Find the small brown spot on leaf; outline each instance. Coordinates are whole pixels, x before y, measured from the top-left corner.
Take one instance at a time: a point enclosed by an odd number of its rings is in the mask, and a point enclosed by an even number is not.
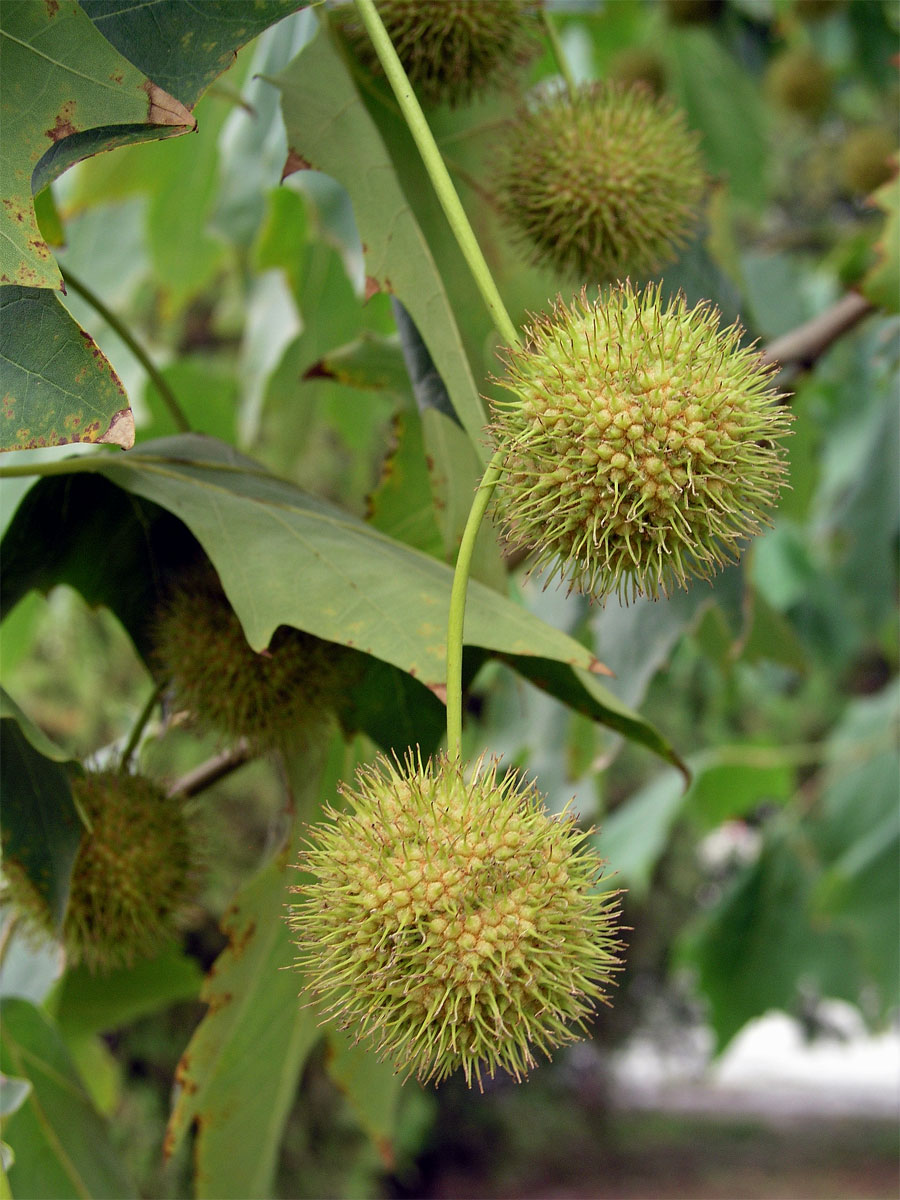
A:
[[[282,172],[281,181],[292,174],[302,170],[314,169],[311,163],[290,147],[286,159]]]
[[[257,926],[255,921],[251,920],[239,934],[233,931],[230,934],[230,948],[231,952],[236,959],[241,957],[254,934]]]
[[[428,684],[429,689],[435,694],[442,704],[446,705],[447,699],[447,686],[443,683],[438,683],[436,684]]]
[[[54,125],[45,131],[45,136],[55,143],[79,131],[73,121],[76,105],[74,99],[64,102],[56,116]]]
[[[371,275],[366,275],[364,299],[367,301],[374,295],[378,293],[382,290],[379,281]]]

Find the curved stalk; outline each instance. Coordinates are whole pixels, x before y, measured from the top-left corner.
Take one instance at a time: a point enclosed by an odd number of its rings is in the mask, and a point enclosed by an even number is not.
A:
[[[489,502],[502,471],[503,451],[497,450],[488,464],[469,513],[458,553],[451,592],[446,653],[447,675],[447,751],[451,760],[459,760],[461,756],[462,714],[462,663],[465,607],[469,577],[476,538]]]
[[[118,316],[112,312],[92,290],[67,268],[60,268],[65,284],[70,287],[92,306],[95,310],[116,332],[129,348],[144,368],[158,391],[160,396],[179,432],[186,433],[191,431],[190,423],[168,384],[145,350]]]
[[[546,7],[542,5],[541,14],[546,36],[558,69],[564,81],[571,101],[575,102],[578,92],[578,88],[554,22]]]
[[[506,309],[477,241],[431,131],[402,64],[384,27],[373,0],[356,0],[357,9],[396,97],[404,117],[421,155],[424,165],[462,253],[469,267],[498,332],[508,345],[513,346],[519,343],[519,335]]]
[[[137,747],[144,730],[163,691],[164,686],[161,682],[154,687],[145,704],[141,710],[128,738],[120,758],[120,770],[126,771]]]

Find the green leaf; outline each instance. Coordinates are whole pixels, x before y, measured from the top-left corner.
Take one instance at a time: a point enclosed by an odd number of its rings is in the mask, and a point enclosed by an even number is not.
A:
[[[32,1090],[23,1106],[4,1123],[4,1134],[15,1154],[15,1161],[8,1174],[13,1196],[66,1200],[77,1197],[81,1200],[123,1200],[138,1194],[111,1145],[106,1125],[92,1104],[60,1034],[41,1011],[23,999],[0,998],[0,1071],[31,1081]]]
[[[459,418],[482,456],[485,413],[447,294],[428,245],[400,185],[390,155],[343,62],[327,35],[321,32],[273,82],[280,88],[290,150],[306,165],[325,172],[342,183],[350,195],[366,256],[370,288],[389,291],[402,301],[419,330],[446,385]]]
[[[191,109],[210,84],[230,66],[237,50],[269,26],[290,13],[306,6],[309,0],[204,0],[203,5],[185,4],[183,0],[82,0],[81,6],[101,32],[122,55]]]
[[[0,788],[4,801],[3,855],[20,864],[38,893],[45,898],[57,928],[61,926],[68,897],[72,869],[83,829],[72,797],[70,772],[80,769],[60,751],[29,721],[6,693],[0,690]]]
[[[128,449],[134,444],[134,420],[123,386],[107,360],[90,337],[70,315],[54,293],[43,289],[8,286],[0,288],[0,393],[2,397],[2,429],[0,450],[25,449],[79,442],[109,443]]]
[[[759,210],[767,198],[767,169],[768,159],[764,105],[758,90],[751,78],[707,30],[694,27],[669,27],[661,47],[667,61],[670,90],[686,111],[690,126],[702,133],[704,150],[710,167],[726,176],[732,198],[739,205]]]
[[[380,1060],[371,1049],[354,1041],[352,1035],[332,1026],[328,1029],[327,1039],[329,1052],[326,1057],[326,1068],[330,1077],[346,1097],[361,1126],[374,1144],[386,1168],[391,1169],[395,1162],[394,1147],[402,1082],[392,1064]]]
[[[807,845],[795,830],[779,829],[767,836],[758,860],[744,870],[715,907],[686,935],[681,954],[698,969],[700,986],[710,1006],[710,1016],[719,1052],[748,1021],[774,1008],[789,1010],[794,1003],[800,982],[815,985],[826,995],[856,1000],[853,975],[848,969],[852,956],[847,939],[823,922],[811,927],[806,913],[814,872]]]
[[[80,966],[68,971],[62,981],[53,1002],[56,1019],[65,1036],[80,1036],[112,1031],[177,1002],[197,998],[203,977],[196,962],[174,946],[151,959],[140,960],[128,968],[122,968],[99,976]]]
[[[32,200],[32,174],[47,150],[55,160],[50,176],[54,177],[75,161],[125,141],[174,136],[192,129],[196,123],[182,104],[145,77],[113,49],[74,0],[45,3],[40,0],[21,0],[3,6],[0,18],[3,64],[0,104],[4,133],[0,167],[0,193],[3,197],[3,211],[0,215],[0,283],[53,289],[61,287],[60,274],[38,228]],[[50,181],[47,170],[41,172],[37,192]]]
[[[657,862],[667,844],[670,830],[681,812],[684,802],[684,782],[675,771],[667,771],[657,776],[626,803],[619,806],[602,822],[600,833],[592,838],[599,853],[608,860],[613,873],[606,878],[612,887],[624,884],[637,901],[646,895]]]
[[[401,412],[394,419],[395,447],[384,462],[380,482],[369,498],[368,520],[371,526],[389,536],[434,557],[444,557],[444,542],[436,521],[430,481],[425,459],[422,424],[417,413]]]
[[[254,649],[264,649],[278,625],[289,624],[390,662],[430,685],[444,684],[446,624],[452,575],[449,568],[374,531],[336,507],[274,477],[224,444],[192,435],[149,443],[119,460],[95,459],[90,466],[118,485],[168,509],[183,520],[211,558]],[[542,623],[524,609],[475,582],[471,587],[467,616],[467,643],[506,654],[547,657],[589,670],[598,666],[593,655],[572,639]],[[71,460],[73,473],[85,469],[85,459]],[[260,591],[255,581],[265,578],[268,586]]]
[[[298,997],[303,981],[292,968],[295,953],[285,915],[288,887],[300,881],[294,866],[306,819],[314,817],[317,798],[333,796],[337,781],[349,768],[343,744],[335,739],[323,770],[318,747],[292,770],[302,781],[293,798],[297,816],[288,841],[256,877],[240,889],[222,921],[230,943],[215,962],[200,996],[210,1007],[194,1034],[178,1068],[179,1089],[166,1138],[166,1154],[172,1154],[195,1123],[195,1195],[202,1197],[249,1199],[270,1197],[284,1124],[294,1099],[300,1072],[311,1049],[321,1037],[316,1010]]]
[[[896,176],[873,193],[872,200],[886,215],[884,227],[879,240],[876,244],[877,261],[862,281],[859,289],[872,303],[894,313],[900,311],[900,224],[900,176]]]
[[[130,511],[94,479],[46,479],[27,495],[4,540],[3,604],[13,604],[30,587],[46,587],[65,578],[92,603],[109,603],[138,638],[146,638],[147,604],[152,603],[160,562],[172,564],[172,547],[180,541],[158,517],[162,507],[181,519],[211,558],[252,646],[264,649],[278,625],[291,625],[381,659],[440,693],[445,680],[445,639],[452,573],[449,567],[384,536],[338,508],[272,476],[228,446],[194,435],[155,441],[118,458],[72,459],[54,470],[101,473],[122,489],[151,501],[149,522],[140,509]],[[506,657],[547,690],[677,763],[677,756],[659,732],[592,678],[603,667],[589,650],[507,598],[475,581],[469,590],[465,642]],[[90,550],[93,544],[109,544],[108,520],[127,557],[112,564],[117,582],[114,589],[103,576],[109,565]],[[46,537],[38,531],[53,527],[60,554],[48,556]],[[71,516],[63,537],[55,514],[62,505]]]
[[[684,800],[684,812],[692,818],[702,832],[714,829],[724,821],[742,817],[763,805],[788,802],[794,789],[794,771],[789,763],[779,760],[779,749],[748,746],[734,746],[715,749],[689,759],[693,779]]]

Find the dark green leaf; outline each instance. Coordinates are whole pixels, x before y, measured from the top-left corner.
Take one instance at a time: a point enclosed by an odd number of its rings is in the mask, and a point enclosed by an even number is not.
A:
[[[184,955],[180,949],[171,948],[152,959],[141,960],[128,968],[121,968],[99,976],[80,966],[67,972],[53,1001],[53,1008],[57,1021],[65,1035],[81,1037],[85,1035],[112,1031],[179,1001],[197,998],[200,990],[202,974],[195,960]]]
[[[668,29],[662,48],[669,68],[669,84],[674,95],[686,111],[689,124],[702,134],[705,153],[711,170],[724,174],[733,199],[738,205],[759,209],[767,197],[767,150],[764,106],[756,86],[750,77],[706,29],[685,26]]]
[[[75,161],[127,140],[138,140],[147,136],[164,137],[186,132],[196,124],[183,105],[141,74],[100,35],[75,0],[44,3],[40,0],[23,0],[3,6],[0,27],[3,43],[3,65],[0,107],[4,131],[0,168],[0,193],[4,198],[4,210],[0,218],[0,283],[52,289],[61,287],[60,274],[38,228],[32,200],[32,174],[45,152],[63,144],[71,137],[78,138],[76,154],[63,154],[54,175]],[[37,191],[50,180],[43,171]]]
[[[3,398],[0,449],[7,450],[81,442],[111,443],[127,449],[134,444],[134,420],[123,386],[107,360],[90,337],[69,314],[54,293],[44,289],[10,286],[0,288],[0,392]]]
[[[485,414],[446,291],[428,245],[399,184],[389,154],[343,62],[326,34],[320,33],[275,80],[282,93],[282,103],[290,148],[304,164],[329,174],[345,186],[350,195],[366,255],[371,288],[387,290],[400,299],[417,326],[446,385],[460,420],[481,452]]]
[[[83,829],[72,798],[70,772],[79,769],[63,752],[52,746],[41,732],[34,727],[5,693],[0,689],[0,790],[3,796],[3,854],[20,864],[39,894],[45,898],[57,928],[61,925],[66,907],[73,864]]]
[[[319,747],[295,764],[293,773],[301,782],[294,795],[295,825],[287,842],[261,872],[240,890],[222,920],[230,941],[208,975],[201,997],[210,1007],[184,1054],[179,1069],[180,1088],[170,1122],[165,1149],[171,1154],[195,1123],[196,1196],[247,1200],[270,1197],[284,1123],[292,1105],[300,1072],[310,1051],[321,1036],[316,1009],[298,997],[304,982],[292,968],[295,953],[285,915],[289,888],[301,878],[294,866],[306,819],[314,819],[320,799],[333,797],[337,780],[345,775],[349,766],[343,745],[336,738],[323,771]]]
[[[106,1200],[124,1200],[138,1195],[111,1145],[107,1127],[93,1106],[58,1031],[40,1010],[23,999],[0,999],[0,1071],[29,1080],[33,1087],[24,1105],[4,1124],[4,1136],[15,1153],[15,1162],[8,1173],[13,1196],[41,1198],[45,1200]]]
[[[309,0],[203,0],[202,5],[187,4],[182,0],[83,0],[81,5],[100,31],[122,55],[184,104],[191,108],[210,84],[231,65],[237,50],[268,27],[288,14],[306,6]]]

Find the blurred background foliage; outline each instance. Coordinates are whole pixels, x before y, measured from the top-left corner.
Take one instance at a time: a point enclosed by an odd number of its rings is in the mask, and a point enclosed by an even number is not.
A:
[[[590,1086],[561,1055],[516,1099],[502,1080],[484,1097],[465,1096],[454,1082],[436,1093],[347,1083],[333,1042],[311,1054],[289,1113],[271,1196],[425,1194],[445,1165],[477,1164],[486,1196],[527,1186],[508,1166],[531,1150],[552,1157],[553,1143],[618,1145],[605,1089],[610,1057],[636,1033],[662,1025],[670,1039],[707,1021],[719,1051],[753,1018],[777,1008],[801,1016],[815,1032],[820,1001],[836,997],[857,1006],[871,1028],[883,1028],[898,1004],[898,455],[899,319],[882,303],[830,344],[784,364],[779,380],[795,415],[789,492],[740,567],[664,602],[596,607],[517,574],[509,585],[535,613],[588,646],[617,673],[609,688],[652,721],[692,767],[691,787],[671,768],[491,661],[476,675],[467,704],[466,752],[488,749],[535,774],[556,810],[572,799],[623,888],[629,949],[614,1008],[597,1016]],[[253,41],[196,105],[197,134],[93,157],[58,179],[39,207],[62,264],[85,281],[145,344],[194,427],[234,445],[270,469],[432,555],[450,561],[478,472],[477,454],[446,414],[411,386],[391,297],[366,294],[364,262],[350,198],[336,181],[308,170],[281,177],[289,143],[273,78],[290,79],[294,56],[316,34],[317,16],[301,11]],[[663,277],[665,288],[712,300],[764,344],[778,340],[872,279],[897,303],[878,248],[886,231],[884,158],[897,141],[897,6],[887,0],[727,0],[704,3],[574,0],[550,5],[577,78],[639,78],[681,104],[701,137],[714,183],[698,236]],[[82,1016],[98,1003],[98,985],[27,942],[7,918],[0,992],[44,1004],[99,1113],[112,1118],[107,1135],[143,1196],[177,1196],[191,1191],[189,1153],[160,1157],[176,1065],[201,1014],[199,980],[227,943],[218,925],[236,891],[268,860],[279,826],[284,781],[273,763],[254,761],[197,797],[191,810],[209,869],[180,953],[145,979],[113,979],[110,1024]],[[32,719],[73,757],[103,762],[126,739],[152,683],[119,621],[66,586],[25,596],[0,629],[4,684]],[[491,195],[491,157],[522,91],[556,75],[547,52],[533,60],[518,89],[428,115],[514,321],[579,285],[521,264],[498,222]],[[381,83],[362,92],[431,246],[480,389],[490,396],[496,339]],[[135,408],[138,443],[177,431],[158,392],[121,338],[72,289],[64,302],[115,365]],[[158,721],[140,746],[142,768],[172,782],[221,747]],[[475,574],[493,586],[508,587],[495,533],[483,535]],[[6,523],[28,484],[2,482]]]

